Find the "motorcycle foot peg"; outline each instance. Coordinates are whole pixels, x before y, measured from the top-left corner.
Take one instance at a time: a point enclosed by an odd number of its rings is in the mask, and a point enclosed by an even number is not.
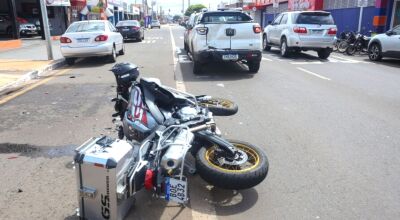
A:
[[[116,113],[112,114],[112,117],[116,117],[119,116],[119,113]]]
[[[115,98],[111,99],[111,102],[115,102],[119,99],[118,98]]]

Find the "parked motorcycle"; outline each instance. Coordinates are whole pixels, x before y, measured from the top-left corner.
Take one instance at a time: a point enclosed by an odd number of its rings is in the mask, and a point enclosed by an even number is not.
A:
[[[337,43],[337,48],[338,52],[342,53],[346,52],[347,49],[349,45],[355,42],[356,38],[356,34],[353,32],[342,32],[340,35],[340,39]]]
[[[356,52],[361,53],[367,53],[368,47],[369,42],[371,38],[365,35],[358,33],[356,36],[355,40],[353,43],[349,44],[347,48],[346,49],[346,53],[349,55],[354,55]]]
[[[215,186],[227,189],[245,189],[253,187],[260,183],[266,178],[268,171],[268,160],[262,149],[254,145],[242,141],[228,140],[223,138],[214,120],[213,115],[231,115],[237,112],[237,105],[228,100],[215,98],[208,96],[196,96],[162,85],[158,79],[141,78],[138,82],[139,72],[135,65],[127,63],[121,63],[114,66],[112,70],[117,80],[117,96],[114,100],[117,113],[113,115],[122,119],[122,133],[127,139],[140,144],[138,152],[138,160],[146,164],[147,170],[151,173],[154,192],[160,196],[165,196],[165,180],[170,179],[178,179],[182,185],[186,185],[185,170],[191,173],[196,172],[206,181]],[[185,159],[189,152],[195,157],[195,164],[189,164]],[[186,198],[178,200],[183,202]]]

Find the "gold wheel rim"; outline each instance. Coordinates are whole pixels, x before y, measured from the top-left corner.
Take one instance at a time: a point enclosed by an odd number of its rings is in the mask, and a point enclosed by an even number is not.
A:
[[[232,143],[235,147],[241,150],[247,154],[248,158],[248,159],[245,163],[246,166],[242,167],[241,165],[230,165],[228,164],[220,165],[216,159],[214,155],[215,150],[217,146],[213,146],[207,149],[205,155],[205,160],[213,167],[222,171],[232,173],[239,173],[246,172],[252,170],[257,167],[260,161],[260,157],[258,153],[256,151],[244,144],[234,143]]]
[[[203,103],[207,106],[207,105],[222,106],[226,108],[231,108],[232,104],[233,105],[231,101],[223,99],[213,99],[209,100]]]

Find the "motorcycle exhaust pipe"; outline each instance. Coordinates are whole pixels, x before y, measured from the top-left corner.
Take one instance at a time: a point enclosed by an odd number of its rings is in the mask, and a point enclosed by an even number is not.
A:
[[[170,145],[163,156],[161,160],[161,165],[164,169],[169,170],[173,170],[177,168],[181,165],[183,159],[187,152],[188,145],[192,142],[194,138],[194,134],[191,132],[185,129],[184,129],[180,131],[180,132],[175,138],[173,142],[173,143],[168,144]]]

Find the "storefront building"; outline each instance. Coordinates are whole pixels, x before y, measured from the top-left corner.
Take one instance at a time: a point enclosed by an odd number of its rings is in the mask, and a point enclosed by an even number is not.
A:
[[[381,33],[386,31],[395,26],[400,24],[400,0],[318,0],[243,0],[243,9],[251,12],[255,20],[261,24],[264,28],[278,14],[285,11],[312,10],[323,10],[331,12],[339,29],[338,32],[345,31],[359,31],[365,34],[369,34],[371,32]],[[361,14],[361,24],[359,20]],[[360,6],[363,6],[362,10]]]

